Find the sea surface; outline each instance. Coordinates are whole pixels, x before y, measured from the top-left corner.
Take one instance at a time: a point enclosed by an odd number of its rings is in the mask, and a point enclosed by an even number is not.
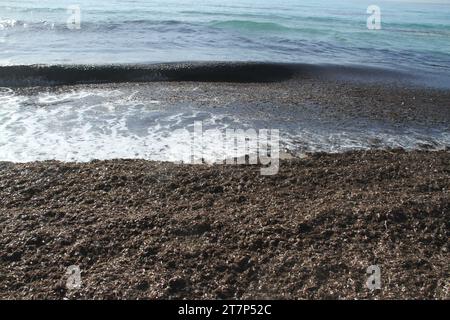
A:
[[[310,63],[354,64],[439,73],[450,72],[450,1],[435,2],[359,0],[328,1],[298,0],[271,1],[261,0],[199,0],[155,0],[151,1],[137,0],[32,0],[10,1],[0,0],[0,65],[33,64],[94,64],[143,63],[185,61],[255,61]],[[368,30],[367,25],[369,5],[378,5],[381,15],[381,30]],[[71,19],[72,12],[67,9],[72,5],[79,5],[80,11],[79,29],[68,29],[68,22],[79,21]]]
[[[97,65],[145,65],[167,62],[205,62],[209,61],[291,63],[296,64],[357,66],[360,70],[377,68],[425,77],[438,86],[450,87],[450,2],[369,1],[361,0],[333,1],[292,0],[278,1],[248,0],[211,1],[172,0],[160,1],[128,0],[67,1],[63,0],[13,1],[0,0],[0,83],[11,83],[12,78],[35,84],[41,77],[30,79],[26,72],[19,75],[19,65],[92,65],[90,71],[94,76],[105,74]],[[394,127],[381,123],[358,123],[358,119],[347,125],[323,124],[317,110],[307,115],[292,111],[284,111],[274,104],[262,110],[250,109],[243,105],[230,110],[217,101],[217,108],[206,110],[194,105],[168,105],[152,99],[136,100],[132,91],[117,89],[88,90],[80,89],[25,95],[7,84],[0,88],[0,161],[28,162],[38,160],[87,161],[94,159],[135,158],[158,160],[183,161],[187,151],[183,138],[174,134],[174,130],[184,128],[191,129],[195,121],[202,121],[209,129],[280,129],[282,148],[306,152],[340,152],[349,150],[394,147],[416,149],[423,145],[438,149],[450,147],[449,123],[439,127]],[[367,23],[369,5],[378,5],[381,13],[381,30],[368,30]],[[216,141],[212,138],[205,140],[205,158],[210,161],[218,160]],[[61,69],[56,78],[66,81],[73,76]],[[31,67],[31,73],[35,75],[44,71]],[[79,5],[80,15],[77,21],[77,8],[72,5]],[[73,75],[80,76],[78,69],[72,70]],[[264,115],[259,118],[255,115],[258,110]],[[48,73],[56,75],[52,68]]]

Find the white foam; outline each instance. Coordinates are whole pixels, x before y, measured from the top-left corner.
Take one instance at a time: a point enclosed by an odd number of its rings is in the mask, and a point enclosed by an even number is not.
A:
[[[4,30],[6,29],[15,27],[17,25],[18,21],[13,19],[3,19],[1,20],[0,21],[0,30]]]
[[[186,107],[165,106],[160,100],[148,98],[141,100],[136,99],[136,93],[124,92],[117,90],[77,90],[61,93],[42,93],[30,96],[15,95],[12,89],[0,88],[0,161],[27,162],[41,160],[52,160],[85,162],[95,159],[112,159],[119,158],[173,161],[189,161],[192,152],[190,143],[195,121],[202,121],[203,130],[216,129],[224,133],[227,128],[243,128],[266,129],[248,119],[243,120],[239,114],[225,114],[216,110],[201,111]],[[408,128],[401,131],[389,130],[375,127],[360,131],[308,127],[308,123],[299,123],[297,128],[280,128],[282,146],[295,151],[306,152],[322,151],[339,152],[356,149],[367,149],[375,147],[401,147],[407,149],[419,149],[421,144],[427,144],[437,149],[450,146],[450,132],[443,130],[431,133],[423,130]],[[224,153],[215,135],[203,135],[204,159],[210,163],[232,155]]]

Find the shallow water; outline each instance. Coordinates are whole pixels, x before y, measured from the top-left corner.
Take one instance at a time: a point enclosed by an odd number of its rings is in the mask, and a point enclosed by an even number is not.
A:
[[[167,104],[151,97],[139,98],[138,91],[127,89],[111,90],[107,89],[73,90],[57,93],[44,92],[31,95],[20,95],[9,89],[0,89],[0,96],[0,155],[0,161],[27,162],[39,160],[88,161],[95,159],[136,158],[140,159],[189,162],[192,152],[194,124],[201,122],[203,131],[217,129],[222,136],[203,133],[203,158],[208,162],[215,162],[235,155],[242,156],[245,152],[224,149],[219,140],[225,137],[226,129],[254,129],[258,134],[263,129],[277,129],[280,133],[280,147],[293,154],[318,151],[337,152],[359,149],[399,147],[407,149],[442,149],[450,146],[450,129],[444,126],[429,127],[416,125],[397,125],[354,118],[343,121],[330,118],[317,106],[296,107],[267,105],[258,106],[235,104],[213,108],[192,104]],[[245,131],[237,136],[245,140]]]

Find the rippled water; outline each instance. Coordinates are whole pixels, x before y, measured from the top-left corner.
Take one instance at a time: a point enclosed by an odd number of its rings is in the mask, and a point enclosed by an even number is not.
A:
[[[433,4],[428,1],[376,1],[381,10],[382,30],[368,30],[366,26],[367,9],[374,1],[358,0],[330,1],[296,0],[275,1],[253,0],[208,1],[174,0],[138,1],[101,0],[97,1],[79,0],[81,15],[81,30],[69,30],[66,24],[70,15],[66,9],[74,1],[60,0],[36,1],[2,1],[0,3],[0,64],[63,63],[141,63],[196,60],[270,61],[316,63],[327,62],[372,65],[441,73],[450,71],[450,1],[443,1],[439,4]]]

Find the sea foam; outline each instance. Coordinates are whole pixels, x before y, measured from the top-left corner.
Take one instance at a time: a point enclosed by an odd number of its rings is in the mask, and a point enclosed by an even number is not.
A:
[[[147,96],[141,99],[138,90],[81,89],[58,92],[45,92],[29,95],[16,94],[13,90],[0,87],[0,161],[27,162],[33,161],[52,160],[85,162],[95,159],[113,159],[118,158],[189,162],[192,151],[190,144],[195,123],[201,123],[204,131],[214,129],[225,134],[226,130],[237,129],[247,130],[276,129],[280,132],[280,147],[294,154],[323,151],[328,152],[342,152],[352,150],[379,148],[429,149],[436,150],[450,147],[450,134],[448,128],[405,127],[398,127],[368,122],[364,123],[357,120],[344,126],[330,123],[319,125],[303,113],[299,114],[289,111],[280,113],[279,108],[268,108],[266,112],[258,113],[249,106],[235,109],[219,108],[201,108],[194,105],[168,104]],[[203,134],[203,159],[208,162],[216,162],[236,154],[224,154],[217,140],[217,136]]]

